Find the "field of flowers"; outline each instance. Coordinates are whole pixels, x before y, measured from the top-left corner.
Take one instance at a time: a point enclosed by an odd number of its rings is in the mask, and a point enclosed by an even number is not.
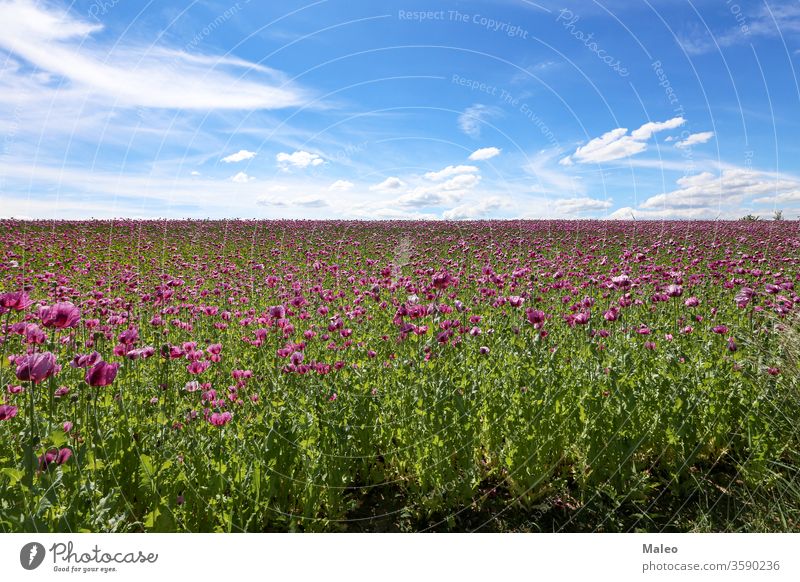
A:
[[[160,221],[38,222],[4,220],[0,222],[0,531],[318,531],[408,529],[580,530],[741,529],[798,530],[798,384],[796,350],[800,276],[800,230],[797,222],[466,222]]]

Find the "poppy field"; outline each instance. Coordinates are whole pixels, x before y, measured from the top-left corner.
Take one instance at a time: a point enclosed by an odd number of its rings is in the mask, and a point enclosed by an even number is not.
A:
[[[464,531],[798,531],[798,352],[800,229],[797,222],[478,221],[474,222],[193,221],[1,221],[0,230],[0,531]]]

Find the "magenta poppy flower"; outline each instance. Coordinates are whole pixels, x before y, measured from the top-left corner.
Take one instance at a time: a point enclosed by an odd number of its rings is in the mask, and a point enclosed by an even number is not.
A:
[[[80,321],[80,311],[75,305],[70,302],[60,302],[48,307],[44,307],[38,312],[43,326],[59,329],[63,329],[73,327]]]
[[[58,372],[55,356],[49,352],[44,352],[21,356],[15,359],[17,378],[22,381],[29,381],[37,384]]]
[[[69,433],[72,429],[74,425],[73,424],[73,423],[69,421],[65,421],[62,426],[62,428],[65,433]]]
[[[119,365],[118,363],[109,363],[101,360],[86,371],[85,378],[85,382],[91,386],[96,387],[102,387],[109,386],[115,379],[118,371]]]
[[[509,299],[509,303],[514,307],[520,307],[523,305],[524,301],[525,300],[521,297],[517,296],[510,296]]]
[[[591,313],[587,311],[583,311],[575,315],[573,319],[573,323],[580,325],[586,325],[590,321]]]
[[[738,348],[733,337],[729,337],[728,340],[728,350],[732,352],[736,352]]]
[[[615,321],[617,320],[619,315],[619,311],[617,308],[613,307],[611,309],[607,310],[604,314],[604,319],[608,321]]]
[[[543,325],[545,321],[546,317],[545,312],[540,310],[536,310],[532,308],[528,308],[525,313],[527,321],[531,324],[537,329]]]
[[[284,305],[276,305],[278,306],[273,306],[269,308],[269,314],[272,319],[285,319],[286,311]]]
[[[72,361],[70,362],[70,366],[74,368],[87,368],[92,366],[101,360],[101,355],[95,351],[90,354],[86,355],[78,354],[74,356]]]
[[[432,280],[433,287],[440,290],[446,289],[446,288],[453,283],[453,278],[449,273],[445,272],[441,272],[433,275]]]
[[[60,398],[67,395],[70,391],[69,387],[65,386],[60,386],[59,388],[55,390],[54,395],[55,396],[53,397]]]
[[[479,349],[480,354],[484,355],[488,355],[490,353],[490,349],[486,346],[481,346]]]
[[[727,326],[723,325],[717,325],[712,328],[712,331],[717,334],[724,334],[728,333],[729,329]]]
[[[209,421],[212,425],[216,426],[221,427],[227,424],[232,418],[232,412],[227,411],[220,413],[214,413],[209,417]]]
[[[187,365],[186,369],[190,374],[197,375],[203,373],[211,364],[207,361],[194,361]]]
[[[122,332],[121,332],[118,338],[121,343],[129,346],[135,344],[139,339],[139,333],[137,327],[132,327]]]
[[[618,288],[622,288],[629,287],[631,284],[630,278],[624,274],[612,278],[612,283],[614,287]]]
[[[687,307],[695,307],[699,305],[700,303],[699,299],[696,297],[692,296],[692,297],[687,298],[684,304]]]
[[[737,294],[734,299],[738,307],[743,308],[747,306],[755,295],[755,291],[752,289],[747,287],[743,287]]]
[[[0,421],[8,420],[16,416],[18,412],[18,408],[14,406],[8,405],[0,405]]]
[[[18,292],[9,292],[0,294],[0,307],[3,310],[12,310],[21,311],[26,309],[34,303],[29,297],[27,293],[23,291]]]
[[[59,453],[59,449],[48,449],[44,454],[38,457],[38,463],[40,471],[46,470],[49,466],[57,460]]]
[[[26,339],[26,343],[34,345],[39,345],[44,343],[47,339],[45,332],[39,328],[36,324],[31,323],[26,325],[24,330],[24,334]]]
[[[59,465],[65,464],[71,457],[73,453],[71,449],[67,448],[61,448],[56,459],[56,463]]]
[[[682,286],[674,284],[672,284],[667,287],[666,294],[670,297],[678,297],[682,295],[683,291]]]
[[[59,449],[55,448],[51,448],[38,458],[39,468],[40,471],[44,471],[54,464],[59,465],[65,464],[72,456],[72,450],[68,448]]]

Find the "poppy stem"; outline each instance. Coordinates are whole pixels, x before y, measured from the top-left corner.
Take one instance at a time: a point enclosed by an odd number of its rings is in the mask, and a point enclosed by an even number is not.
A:
[[[36,435],[35,411],[34,390],[34,384],[31,380],[28,392],[29,410],[29,445],[26,449],[26,460],[27,471],[26,482],[29,488],[33,488],[33,479],[36,469],[35,457]]]

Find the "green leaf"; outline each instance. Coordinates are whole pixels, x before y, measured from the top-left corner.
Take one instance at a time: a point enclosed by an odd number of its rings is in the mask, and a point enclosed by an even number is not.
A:
[[[13,487],[21,480],[25,473],[22,470],[13,468],[3,468],[0,472],[0,474],[4,475],[9,481],[9,485]]]

